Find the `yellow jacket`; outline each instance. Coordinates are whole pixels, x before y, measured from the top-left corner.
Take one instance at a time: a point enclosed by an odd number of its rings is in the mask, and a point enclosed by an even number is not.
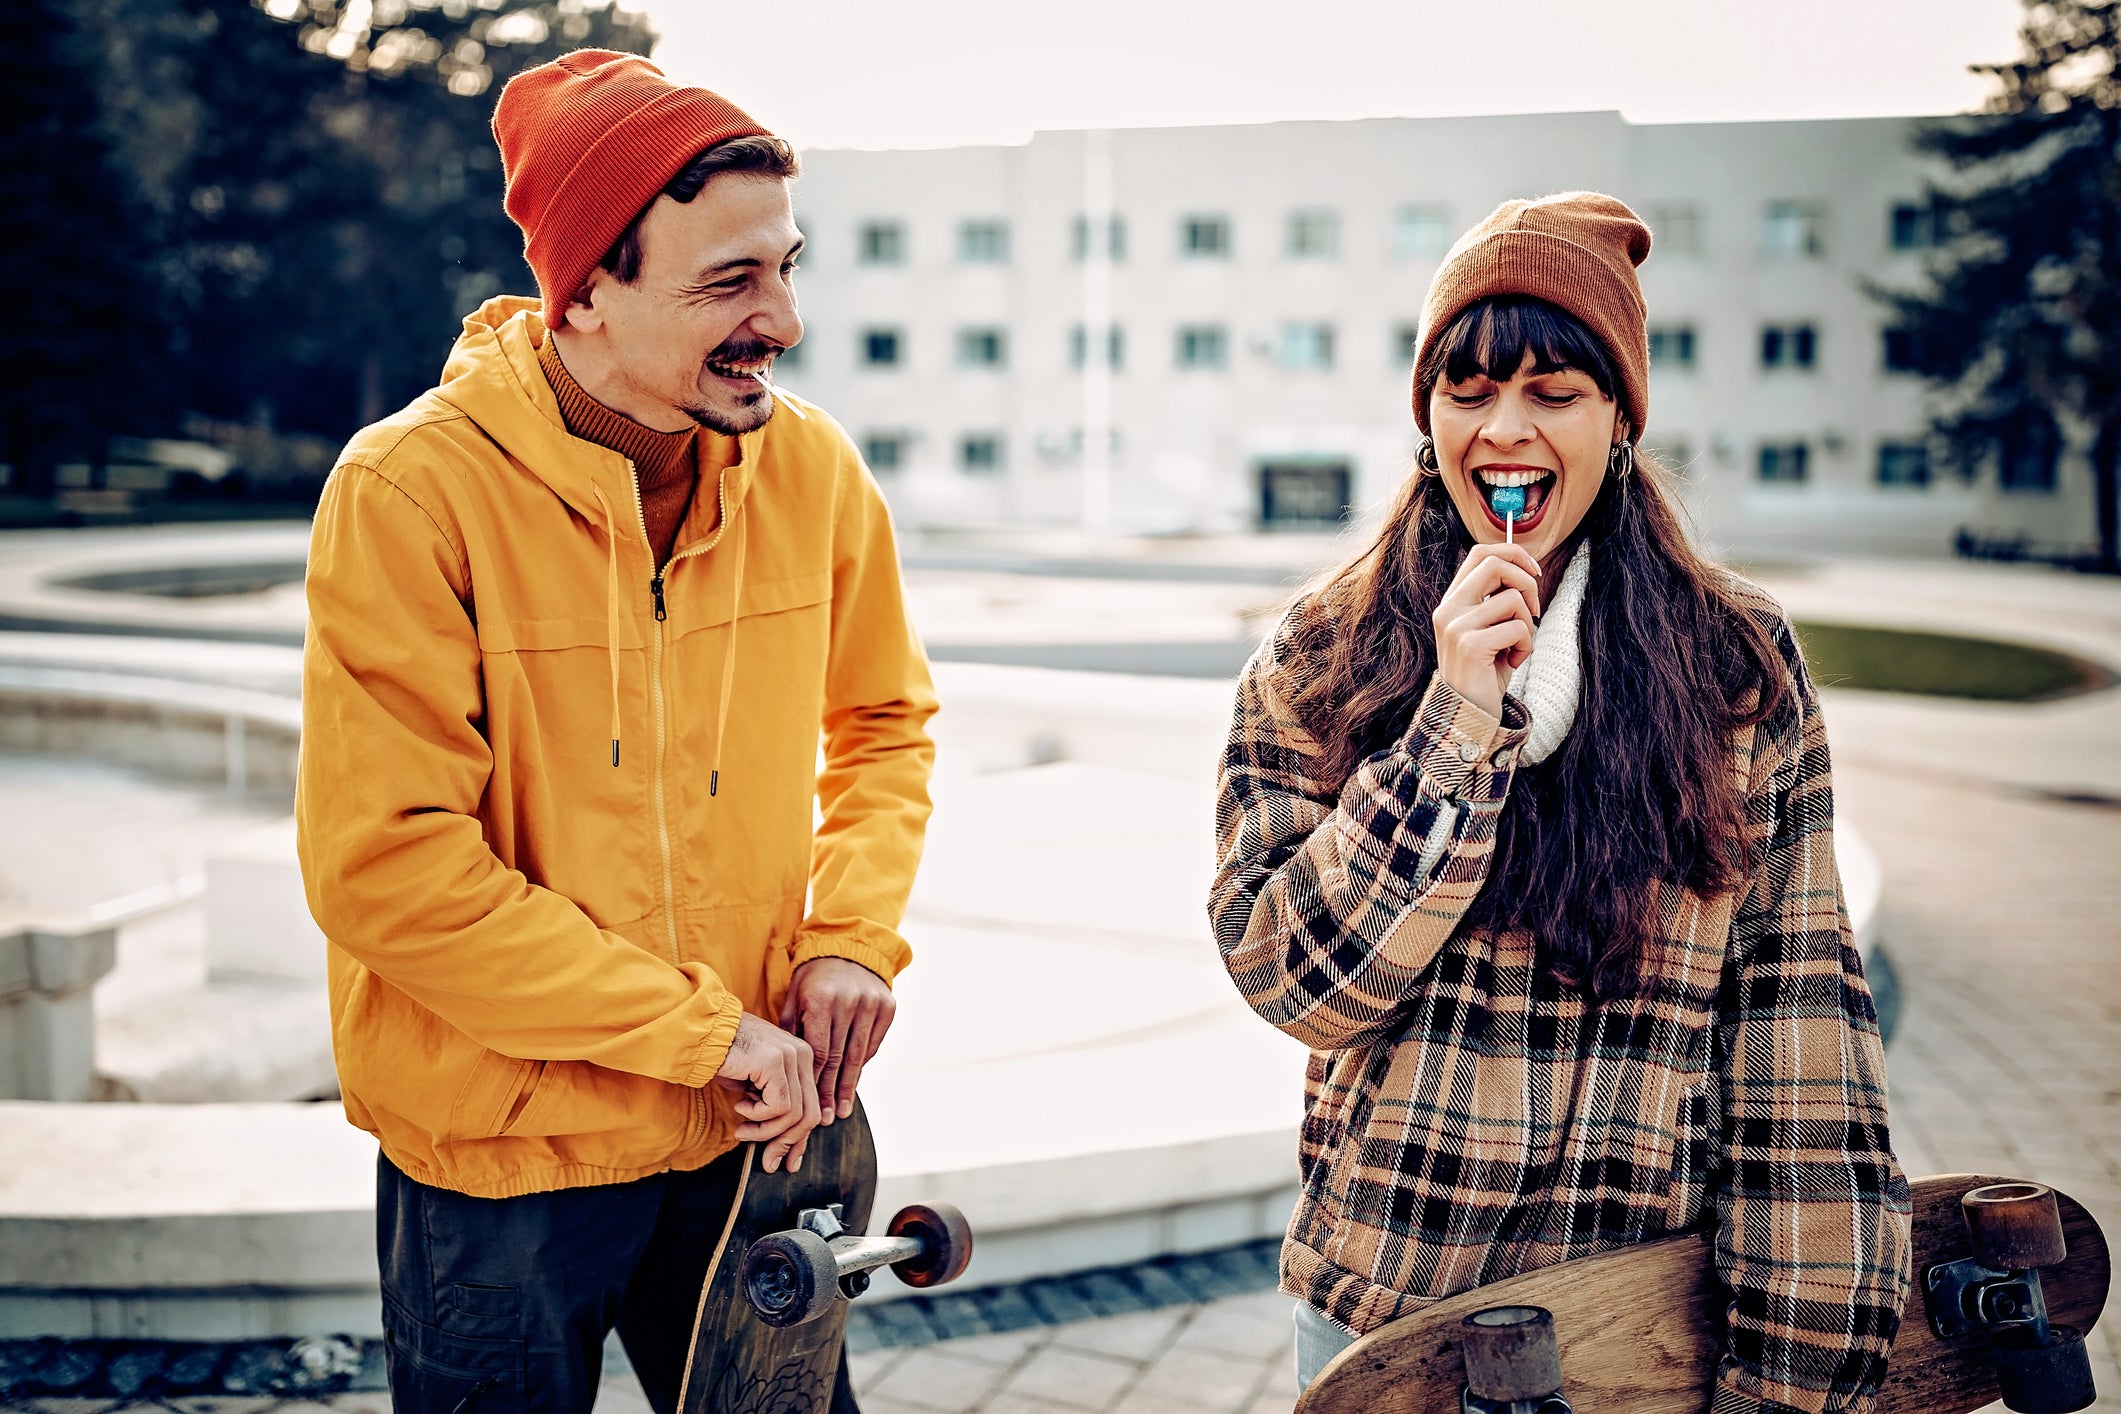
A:
[[[353,438],[325,488],[313,531],[297,821],[308,903],[328,940],[335,1049],[346,1111],[407,1175],[429,1184],[494,1198],[700,1167],[732,1146],[736,1117],[712,1079],[744,1011],[775,1018],[794,967],[816,956],[848,957],[891,981],[910,955],[898,931],[929,815],[931,676],[903,608],[894,541],[883,500],[842,429],[821,413],[780,416],[739,440],[739,461],[720,474],[720,518],[688,517],[663,575],[657,577],[627,461],[568,433],[536,356],[544,331],[534,299],[495,299],[469,317],[437,390]]]

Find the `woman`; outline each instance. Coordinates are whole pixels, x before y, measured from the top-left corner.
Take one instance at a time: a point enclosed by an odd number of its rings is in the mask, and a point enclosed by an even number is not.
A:
[[[1302,1189],[1283,1252],[1283,1287],[1298,1303],[1298,1378],[1305,1383],[1356,1335],[1441,1298],[1529,1270],[1698,1226],[1711,1226],[1727,1302],[1715,1414],[1868,1409],[1882,1376],[1908,1280],[1908,1188],[1889,1147],[1881,1040],[1835,874],[1829,758],[1816,696],[1782,611],[1764,592],[1703,560],[1688,544],[1665,473],[1636,449],[1648,412],[1646,313],[1635,274],[1651,234],[1617,199],[1579,192],[1501,207],[1448,254],[1427,298],[1413,384],[1419,463],[1373,544],[1299,601],[1244,673],[1219,780],[1217,873],[1210,908],[1227,968],[1256,1012],[1313,1048],[1300,1146]]]

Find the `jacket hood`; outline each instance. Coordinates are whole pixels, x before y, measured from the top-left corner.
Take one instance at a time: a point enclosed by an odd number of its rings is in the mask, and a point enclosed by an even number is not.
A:
[[[537,360],[547,332],[538,299],[518,296],[496,296],[465,317],[460,334],[445,363],[436,396],[463,412],[513,460],[528,469],[585,518],[601,523],[606,517],[595,490],[601,488],[605,505],[630,506],[634,492],[632,472],[621,455],[568,433],[556,398]],[[766,431],[762,428],[739,437],[738,461],[725,471],[723,494],[728,519],[734,519],[745,495]],[[614,527],[622,535],[634,528]]]

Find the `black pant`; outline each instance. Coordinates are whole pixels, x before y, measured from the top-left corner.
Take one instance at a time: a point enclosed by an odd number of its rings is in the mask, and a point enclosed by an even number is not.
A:
[[[615,1325],[648,1401],[662,1414],[676,1409],[699,1296],[736,1187],[741,1149],[696,1172],[661,1174],[630,1182],[497,1199],[473,1197],[419,1183],[378,1158],[378,1245],[390,1389],[396,1414],[590,1414],[598,1383],[605,1339]],[[837,1414],[855,1411],[843,1362],[833,1406]]]

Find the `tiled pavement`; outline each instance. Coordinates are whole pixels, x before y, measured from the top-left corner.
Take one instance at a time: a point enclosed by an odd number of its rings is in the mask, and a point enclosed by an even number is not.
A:
[[[1288,1299],[1271,1291],[1216,1301],[904,1349],[883,1349],[853,1356],[855,1380],[865,1414],[928,1414],[932,1411],[1008,1411],[1012,1414],[1208,1410],[1239,1414],[1286,1414],[1295,1402]]]

